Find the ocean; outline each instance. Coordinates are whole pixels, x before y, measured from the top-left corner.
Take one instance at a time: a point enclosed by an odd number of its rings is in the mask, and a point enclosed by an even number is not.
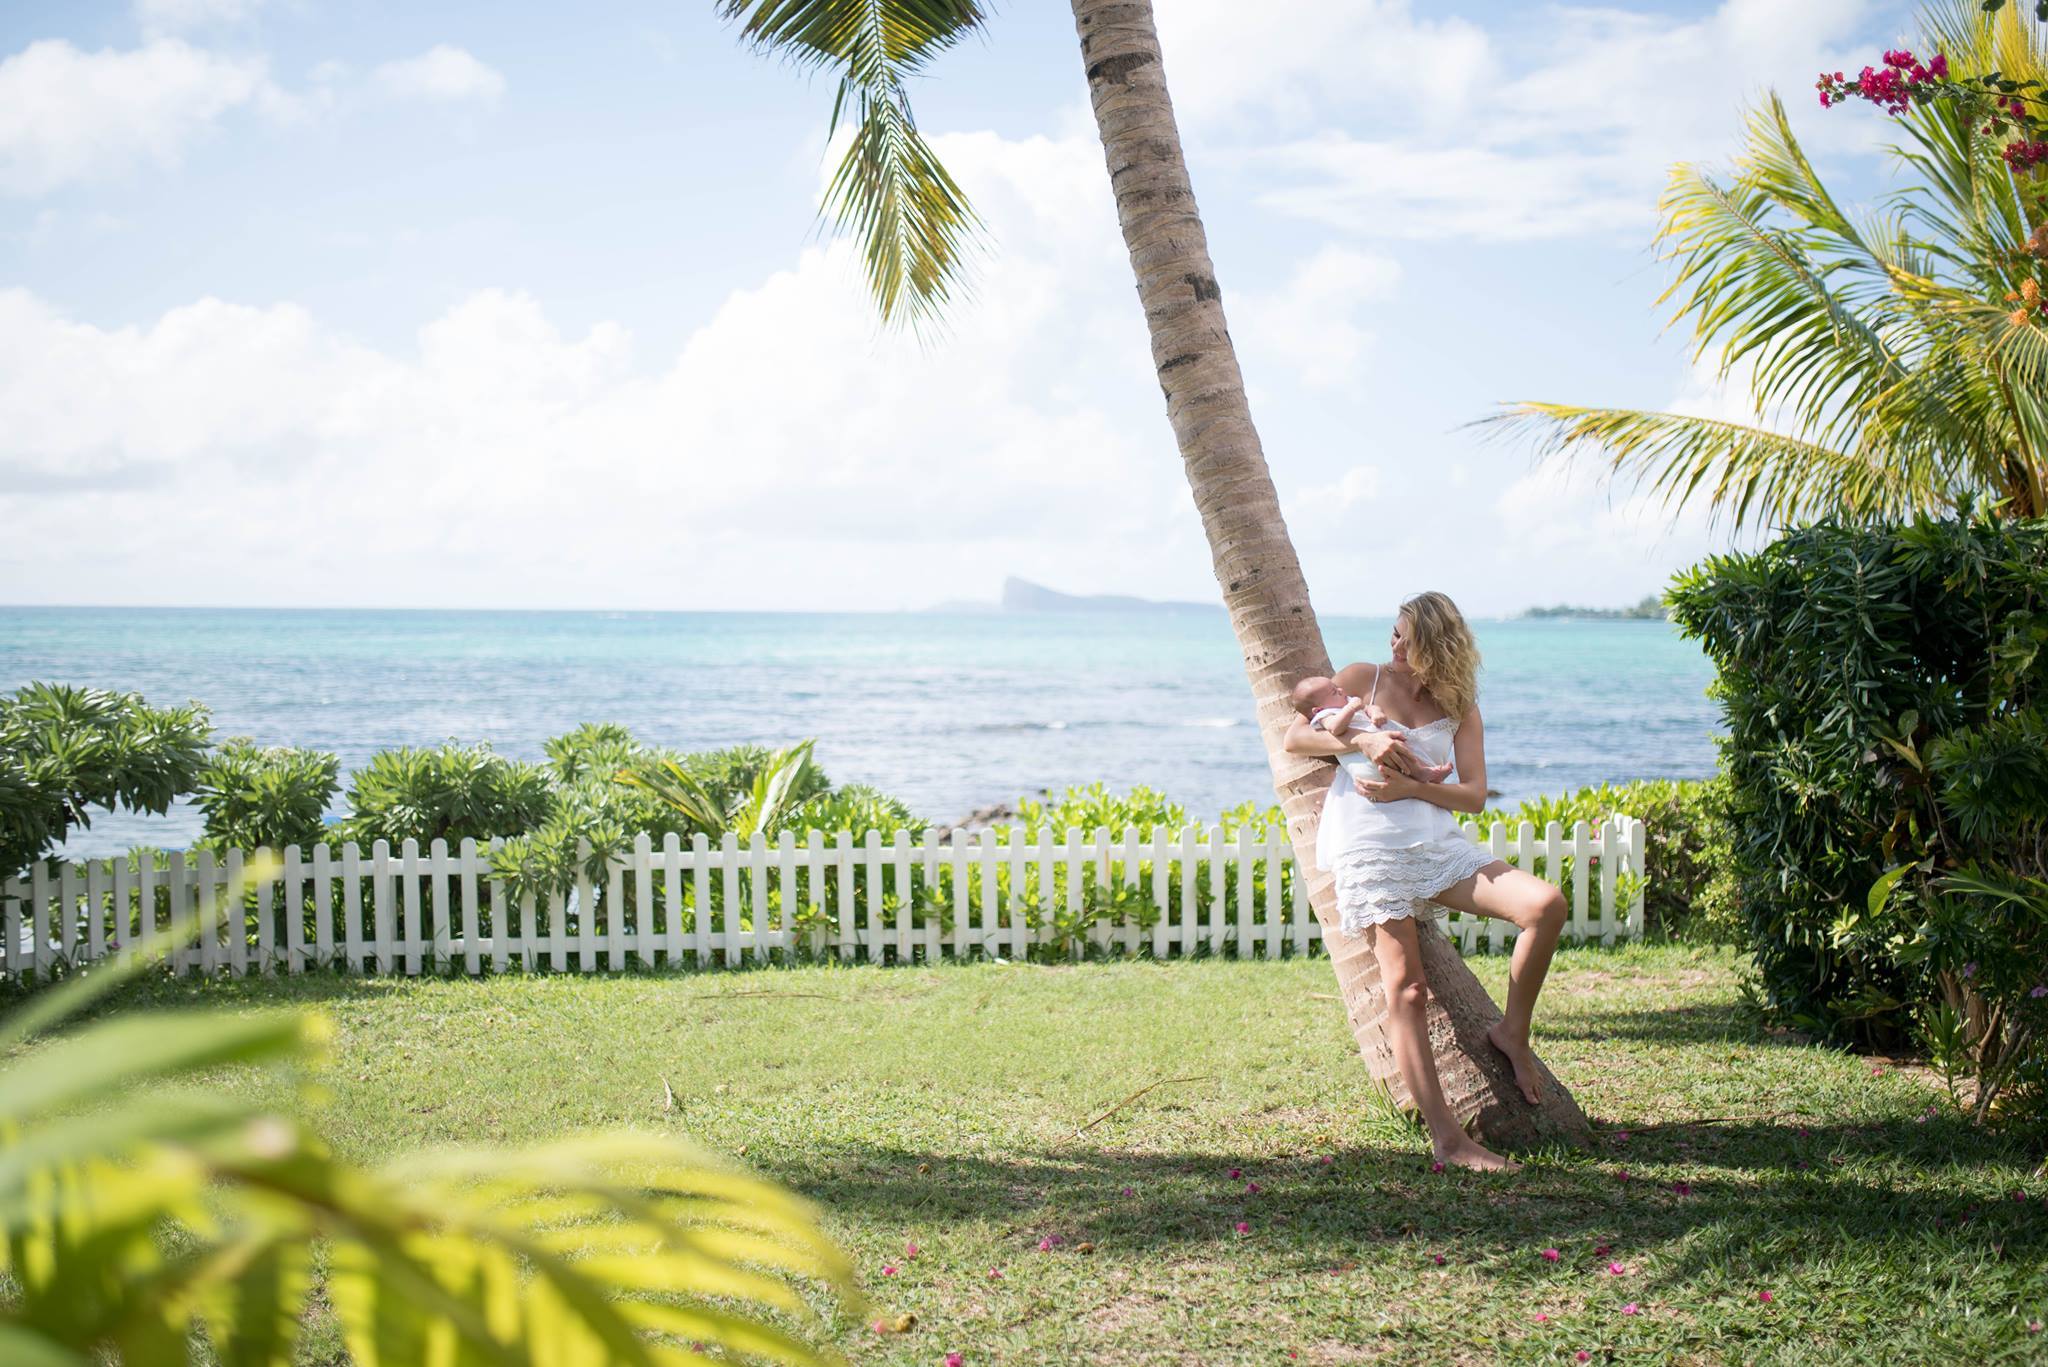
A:
[[[1160,788],[1200,820],[1247,799],[1271,800],[1271,785],[1239,656],[1223,614],[1140,612],[1053,614],[856,614],[0,608],[0,691],[38,680],[138,691],[153,703],[204,702],[220,735],[336,751],[346,774],[379,748],[481,740],[511,757],[541,759],[543,741],[586,721],[621,722],[646,742],[692,749],[817,738],[816,756],[834,782],[863,781],[897,795],[925,817],[950,821],[979,806],[1083,783]],[[1699,648],[1660,621],[1473,621],[1485,662],[1481,685],[1489,781],[1507,803],[1603,781],[1704,776],[1713,770],[1717,712],[1704,694],[1714,672]],[[66,847],[76,857],[102,856],[142,844],[181,847],[201,830],[197,812],[182,804],[165,816],[100,815]],[[1385,659],[1390,619],[1323,618],[1333,659]]]

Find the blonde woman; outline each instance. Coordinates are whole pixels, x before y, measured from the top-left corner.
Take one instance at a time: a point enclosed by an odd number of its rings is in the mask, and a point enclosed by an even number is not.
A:
[[[1539,1100],[1538,1074],[1529,1043],[1532,1013],[1564,924],[1565,902],[1556,887],[1491,857],[1463,835],[1453,813],[1482,811],[1487,792],[1482,723],[1475,696],[1479,656],[1472,634],[1455,604],[1442,593],[1424,592],[1403,602],[1392,633],[1389,663],[1354,663],[1336,674],[1337,687],[1364,702],[1376,724],[1337,737],[1298,719],[1285,737],[1289,753],[1333,758],[1354,750],[1367,762],[1339,768],[1324,804],[1316,863],[1333,875],[1345,934],[1370,934],[1387,996],[1387,1032],[1399,1070],[1428,1127],[1436,1157],[1447,1165],[1512,1171],[1518,1166],[1467,1136],[1445,1102],[1428,1039],[1417,918],[1439,916],[1447,908],[1503,919],[1517,926],[1504,1019],[1489,1030],[1489,1039],[1511,1063],[1518,1089],[1532,1104]],[[1455,760],[1455,778],[1427,782],[1430,769]],[[1315,691],[1329,682],[1311,679],[1299,691]]]

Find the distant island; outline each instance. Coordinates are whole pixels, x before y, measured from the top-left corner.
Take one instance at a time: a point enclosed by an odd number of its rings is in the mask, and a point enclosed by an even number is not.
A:
[[[1667,620],[1668,612],[1660,595],[1651,594],[1633,606],[1621,608],[1599,608],[1564,605],[1545,607],[1532,607],[1520,615],[1525,619],[1622,620]]]
[[[1221,611],[1221,604],[1184,601],[1153,600],[1127,595],[1080,595],[1064,593],[1012,576],[1004,578],[1000,601],[949,601],[938,604],[929,610],[939,612],[1073,613],[1112,612],[1216,613]]]

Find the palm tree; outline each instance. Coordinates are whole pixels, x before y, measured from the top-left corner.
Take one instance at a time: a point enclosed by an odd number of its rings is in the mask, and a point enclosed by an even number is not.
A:
[[[1289,687],[1304,674],[1329,672],[1330,664],[1253,423],[1174,120],[1149,0],[1071,0],[1085,69],[1122,228],[1151,336],[1155,367],[1255,699],[1261,732],[1300,867],[1312,872],[1320,799],[1329,779],[1326,763],[1285,753]],[[885,320],[919,323],[936,316],[959,283],[963,259],[979,223],[966,199],[917,132],[904,81],[986,20],[976,0],[719,0],[750,42],[840,77],[832,123],[854,119],[853,138],[829,185],[825,208],[860,243],[871,288]],[[1528,1107],[1483,1037],[1500,1013],[1448,941],[1432,929],[1421,941],[1432,994],[1430,1031],[1446,1096],[1460,1117],[1486,1143],[1517,1147],[1547,1139],[1585,1142],[1589,1124],[1569,1095],[1549,1077],[1543,1106]],[[1364,938],[1346,939],[1338,929],[1330,880],[1313,874],[1306,881],[1357,1040],[1373,1076],[1403,1106],[1408,1099],[1383,1033],[1384,1003],[1375,958]]]
[[[1879,521],[1980,503],[2023,518],[2048,513],[2048,316],[2037,305],[2048,276],[2048,168],[2015,171],[1967,104],[1935,101],[1901,116],[1890,150],[1912,180],[1875,215],[1857,214],[1831,194],[1792,132],[1782,102],[1773,94],[1751,113],[1735,175],[1724,183],[1693,164],[1674,167],[1662,206],[1661,241],[1678,273],[1663,299],[1679,299],[1674,321],[1690,319],[1698,356],[1717,355],[1721,376],[1748,385],[1757,421],[1748,423],[1672,413],[1545,403],[1520,403],[1492,420],[1532,437],[1545,453],[1589,454],[1664,496],[1668,508],[1703,499],[1718,521],[1783,524],[1826,516]],[[2048,79],[2048,40],[2017,8],[1994,14],[1957,2],[1934,10],[1925,18],[1927,48],[1944,53],[1958,83],[1996,70],[2014,81]]]

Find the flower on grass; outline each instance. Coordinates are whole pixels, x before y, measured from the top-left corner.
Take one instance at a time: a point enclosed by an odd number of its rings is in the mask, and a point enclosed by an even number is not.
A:
[[[2042,1322],[2039,1320],[2030,1320],[2027,1326],[2027,1332],[2030,1334],[2038,1334],[2042,1332]]]
[[[1610,1275],[1619,1276],[1625,1275],[1626,1269],[1624,1265],[1618,1262],[1610,1262],[1607,1269]]]
[[[1135,1195],[1134,1188],[1128,1185],[1121,1187],[1121,1195],[1128,1198]]]
[[[1582,1362],[1590,1361],[1591,1356],[1589,1352],[1585,1350],[1579,1350],[1575,1355],[1575,1360]]]
[[[2034,986],[2029,993],[2030,998],[2039,999],[2044,997],[2048,997],[2048,983],[2042,983]]]
[[[872,1323],[872,1331],[878,1335],[887,1335],[890,1331],[890,1327],[886,1321],[882,1320],[878,1320]]]
[[[1595,1257],[1606,1257],[1611,1251],[1612,1245],[1605,1243],[1600,1243],[1594,1248],[1593,1253]]]
[[[964,1361],[963,1354],[957,1351],[947,1352],[943,1360],[944,1367],[963,1367]]]
[[[1064,1241],[1062,1237],[1056,1234],[1049,1234],[1041,1238],[1038,1247],[1041,1252],[1049,1252]]]
[[[1769,1304],[1773,1302],[1774,1298],[1773,1293],[1767,1289],[1759,1292],[1759,1302],[1765,1304]]]
[[[1445,1165],[1440,1160],[1432,1162],[1430,1170],[1433,1173],[1440,1173],[1444,1171]]]
[[[1546,1248],[1541,1251],[1541,1255],[1544,1260],[1554,1263],[1560,1261],[1562,1255],[1560,1250],[1556,1248]]]
[[[990,1281],[1003,1279],[1003,1274],[1000,1269],[991,1267],[988,1271],[987,1276]]]
[[[1681,1180],[1673,1183],[1671,1189],[1674,1194],[1683,1197],[1692,1194],[1692,1188],[1689,1182]]]
[[[1439,1266],[1445,1265],[1446,1261],[1445,1257],[1440,1253],[1432,1254],[1434,1265]]]
[[[1632,1302],[1624,1305],[1621,1309],[1621,1313],[1625,1315],[1634,1316],[1640,1314],[1640,1307],[1635,1303]]]
[[[1229,1179],[1234,1181],[1242,1178],[1242,1169],[1233,1167],[1229,1170],[1228,1175]]]
[[[1243,1221],[1237,1221],[1233,1227],[1236,1233],[1240,1235],[1249,1235],[1251,1228],[1249,1222]]]
[[[1253,1195],[1259,1194],[1262,1190],[1261,1186],[1255,1181],[1251,1181],[1246,1183],[1246,1194]]]
[[[1615,1137],[1616,1142],[1625,1143],[1630,1140],[1630,1132],[1626,1130],[1616,1131]]]
[[[1625,1168],[1617,1171],[1617,1176],[1618,1180],[1624,1183],[1632,1180],[1632,1174]]]
[[[1534,1322],[1539,1323],[1548,1323],[1550,1318],[1546,1313],[1538,1312],[1533,1317]]]
[[[1334,1165],[1334,1158],[1330,1155],[1321,1155],[1320,1161],[1321,1165],[1326,1166]],[[2036,995],[2048,995],[2048,987],[2043,987],[2036,990]]]
[[[895,1265],[885,1265],[881,1270],[881,1274],[886,1277],[892,1277],[897,1275],[899,1270]]]
[[[920,1246],[913,1241],[908,1241],[905,1247],[905,1255],[906,1259],[914,1259],[918,1257],[921,1251]]]

